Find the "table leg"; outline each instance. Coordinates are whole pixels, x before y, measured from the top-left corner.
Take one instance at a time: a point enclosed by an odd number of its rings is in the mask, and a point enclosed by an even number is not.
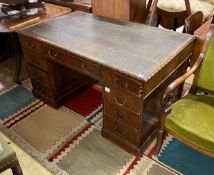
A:
[[[19,80],[21,71],[22,57],[22,51],[18,37],[18,35],[16,33],[12,33],[12,39],[14,51],[16,60],[16,66],[15,70],[14,81],[19,84],[21,84],[21,82]]]

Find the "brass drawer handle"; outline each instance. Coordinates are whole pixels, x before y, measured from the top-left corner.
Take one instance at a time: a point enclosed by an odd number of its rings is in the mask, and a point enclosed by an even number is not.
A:
[[[127,115],[126,114],[123,116],[120,115],[118,111],[116,111],[114,115],[115,117],[116,118],[122,120],[120,119],[127,120]]]
[[[123,82],[119,81],[120,80],[116,78],[115,81],[115,82],[119,88],[122,88],[127,89],[128,87],[128,83],[127,82]]]
[[[51,58],[55,58],[59,55],[58,54],[57,52],[53,53],[51,53],[51,49],[49,49],[48,52],[48,56]]]
[[[29,48],[34,49],[36,48],[36,45],[31,42],[28,42],[28,44]]]
[[[85,65],[86,64],[82,62],[82,69],[83,69],[89,72],[93,70],[93,66],[91,64],[90,67]]]
[[[127,105],[128,102],[126,98],[124,101],[122,101],[117,97],[119,96],[115,96],[114,98],[114,102],[118,105],[123,107]]]

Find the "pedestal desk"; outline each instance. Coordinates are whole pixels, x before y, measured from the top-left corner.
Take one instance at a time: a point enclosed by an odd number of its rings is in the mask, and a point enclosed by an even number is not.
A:
[[[22,30],[18,32],[30,75],[32,79],[33,89],[33,94],[37,97],[44,99],[52,106],[57,107],[63,104],[67,99],[80,93],[82,88],[98,81],[103,85],[103,96],[104,102],[102,135],[131,152],[138,155],[141,154],[144,147],[149,142],[156,132],[158,120],[158,115],[161,107],[160,100],[163,90],[170,82],[185,72],[189,64],[189,60],[192,55],[195,37],[185,34],[180,34],[139,24],[129,23],[117,23],[104,20],[87,13],[79,12],[75,12]],[[182,87],[177,90],[179,98]]]

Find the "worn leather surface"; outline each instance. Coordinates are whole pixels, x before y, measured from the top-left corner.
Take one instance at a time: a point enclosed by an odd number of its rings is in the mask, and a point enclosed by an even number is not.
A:
[[[128,73],[140,79],[147,80],[148,76],[152,76],[150,72],[154,74],[177,55],[184,48],[195,39],[193,36],[168,31],[146,26],[145,25],[130,23],[115,23],[102,20],[90,14],[79,12],[75,12],[70,14],[51,20],[45,22],[20,31],[19,33],[30,37],[37,38],[44,42],[58,47],[71,53],[108,67]],[[159,68],[153,71],[155,67]]]

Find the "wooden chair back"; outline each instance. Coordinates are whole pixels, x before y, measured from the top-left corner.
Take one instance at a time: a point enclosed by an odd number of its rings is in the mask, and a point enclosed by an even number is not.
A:
[[[200,11],[197,12],[191,15],[185,19],[185,29],[186,33],[191,34],[193,35],[195,30],[196,30],[202,25],[203,19],[203,13]]]
[[[190,14],[191,16],[191,11],[190,4],[189,0],[184,0],[185,2],[186,9],[185,11],[175,12],[168,11],[161,9],[157,7],[158,1],[159,0],[154,0],[153,3],[150,17],[148,25],[152,26],[152,21],[156,15],[158,20],[157,24],[157,28],[159,25],[163,26],[163,27],[171,30],[172,28],[175,32],[176,28],[177,28],[185,24],[185,20]]]
[[[203,51],[206,52],[206,55],[204,59],[200,69],[196,72],[194,77],[192,86],[190,90],[190,91],[192,94],[196,94],[198,91],[202,91],[207,94],[213,94],[214,96],[214,73],[213,69],[214,65],[214,17],[212,20],[211,27],[212,27],[209,33],[208,34],[206,43],[203,48]]]

